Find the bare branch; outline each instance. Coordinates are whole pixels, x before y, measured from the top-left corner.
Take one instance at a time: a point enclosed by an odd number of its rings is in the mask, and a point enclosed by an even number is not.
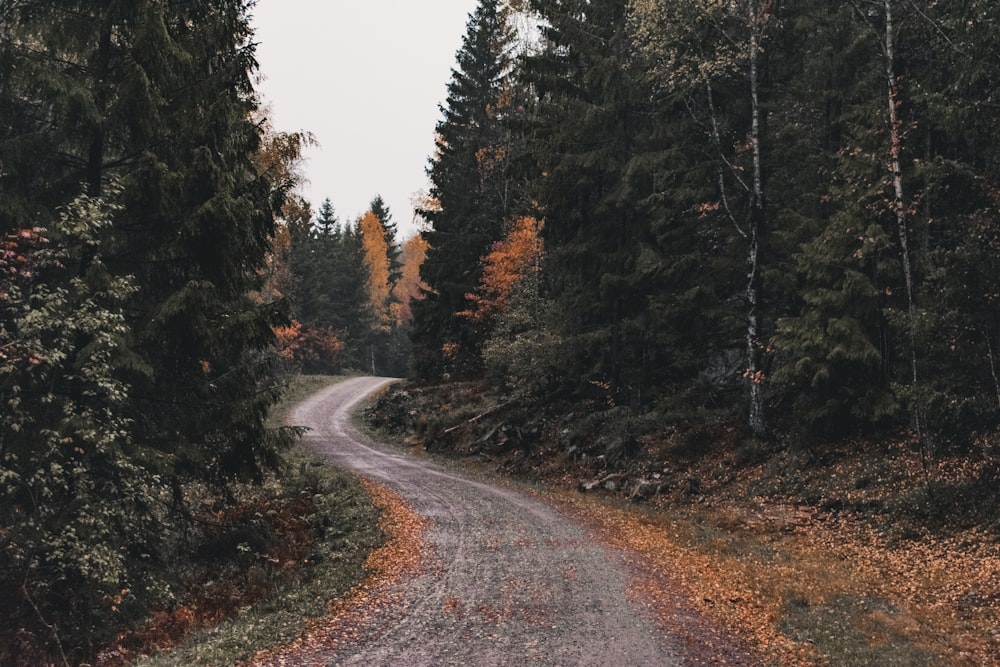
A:
[[[922,18],[958,53],[964,55],[968,55],[951,40],[951,38],[947,35],[936,21],[935,21],[923,11],[919,7],[914,0],[909,0],[909,3],[915,12]]]

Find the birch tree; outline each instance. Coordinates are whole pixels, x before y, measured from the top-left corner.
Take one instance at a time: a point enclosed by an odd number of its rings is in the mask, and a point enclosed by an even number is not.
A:
[[[774,0],[633,0],[631,7],[638,44],[657,65],[662,94],[683,95],[690,111],[702,125],[716,165],[717,201],[706,202],[703,209],[728,222],[745,243],[746,281],[743,295],[745,322],[745,366],[743,374],[748,396],[748,425],[755,435],[764,436],[768,431],[764,400],[765,373],[762,366],[761,279],[761,246],[768,226],[762,158],[761,75],[770,30],[774,24]],[[717,103],[717,88],[741,86],[747,113],[729,137],[724,130]]]

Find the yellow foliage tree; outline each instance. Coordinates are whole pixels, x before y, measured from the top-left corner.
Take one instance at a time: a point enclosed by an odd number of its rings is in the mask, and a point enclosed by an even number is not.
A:
[[[503,311],[512,292],[519,282],[528,274],[537,271],[544,253],[543,242],[540,236],[543,222],[529,216],[523,216],[514,221],[504,239],[495,243],[490,252],[480,260],[484,271],[477,291],[465,295],[472,307],[458,314],[478,324],[487,324]]]
[[[399,280],[393,287],[393,296],[392,313],[398,326],[403,326],[410,322],[412,317],[411,301],[423,298],[422,291],[427,289],[427,285],[420,279],[420,268],[426,256],[429,245],[422,235],[418,234],[410,238],[404,243],[400,258],[402,270]]]
[[[303,173],[304,151],[308,148],[318,145],[313,135],[307,132],[278,132],[269,121],[270,109],[265,107],[254,115],[254,121],[263,133],[260,147],[254,158],[255,168],[260,175],[268,180],[275,195],[280,194],[282,201],[271,249],[263,269],[264,283],[260,291],[253,296],[260,302],[270,302],[286,297],[292,280],[289,268],[290,226],[307,227],[312,216],[311,204],[302,196],[301,187],[306,180]]]
[[[388,249],[383,224],[373,212],[369,211],[361,217],[358,224],[362,239],[365,262],[368,269],[368,295],[375,326],[383,330],[389,329],[393,322],[390,305],[391,287],[389,280],[390,270],[388,256]]]

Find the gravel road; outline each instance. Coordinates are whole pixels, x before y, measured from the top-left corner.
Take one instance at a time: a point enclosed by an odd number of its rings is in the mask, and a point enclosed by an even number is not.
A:
[[[308,426],[307,445],[335,462],[399,493],[416,512],[428,520],[426,556],[418,571],[381,594],[384,599],[362,624],[298,661],[289,655],[287,664],[440,666],[457,665],[663,666],[689,664],[640,602],[628,594],[629,571],[621,555],[593,541],[583,526],[544,502],[513,490],[477,481],[374,443],[350,428],[349,415],[359,400],[392,380],[373,378],[356,378],[330,387],[310,397],[293,412],[292,423]]]

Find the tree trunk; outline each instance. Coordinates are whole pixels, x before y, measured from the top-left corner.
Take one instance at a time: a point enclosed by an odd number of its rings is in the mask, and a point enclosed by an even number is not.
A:
[[[747,262],[748,268],[746,292],[747,306],[747,328],[746,332],[747,364],[746,376],[749,387],[749,425],[754,434],[760,437],[765,436],[768,431],[765,415],[760,358],[761,343],[758,318],[759,296],[759,261],[760,241],[765,215],[761,161],[759,86],[759,56],[762,20],[759,14],[756,0],[751,0],[748,4],[750,29],[749,56],[751,104],[751,130],[750,137],[753,159],[753,179],[751,188]]]
[[[901,152],[903,140],[902,124],[898,112],[900,102],[898,77],[896,73],[895,36],[895,25],[893,9],[893,0],[884,0],[885,22],[886,27],[884,46],[890,138],[889,147],[889,166],[892,179],[893,193],[892,206],[896,221],[907,299],[907,312],[909,331],[910,365],[912,386],[915,391],[919,385],[919,379],[916,346],[915,290],[909,253],[909,243],[907,219],[907,210],[904,195],[901,161]],[[919,399],[915,398],[917,402],[912,409],[918,440],[923,448],[925,441]]]

